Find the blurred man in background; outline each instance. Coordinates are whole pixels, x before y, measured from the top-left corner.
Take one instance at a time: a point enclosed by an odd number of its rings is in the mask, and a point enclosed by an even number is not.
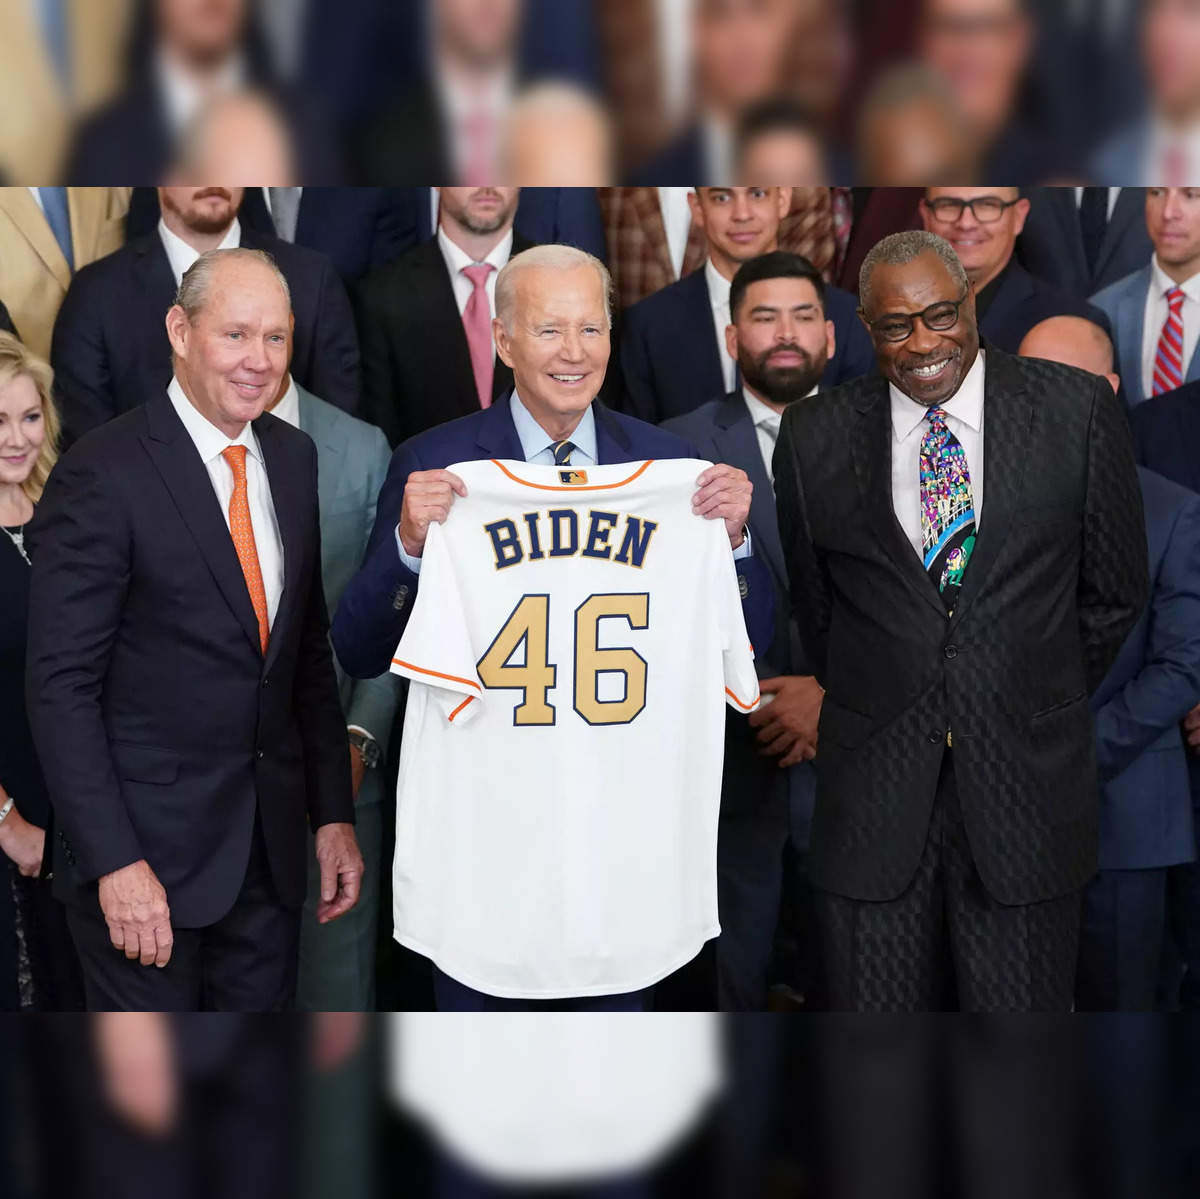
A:
[[[1200,189],[1181,187],[1151,187],[1145,193],[1145,222],[1154,251],[1150,262],[1093,296],[1093,303],[1106,314],[1113,331],[1125,399],[1130,408],[1200,377],[1200,355],[1196,351],[1200,336]]]
[[[1092,319],[1103,326],[1107,319],[1103,313],[1029,274],[1014,257],[1014,247],[1030,209],[1030,202],[1016,187],[927,187],[920,208],[925,229],[950,241],[973,286],[980,333],[991,343],[1008,352],[1015,353],[1026,333],[1043,320],[1055,315],[1072,315]]]
[[[1186,750],[1179,723],[1200,700],[1200,498],[1179,485],[1139,467],[1151,576],[1151,599],[1091,703],[1096,714],[1097,755],[1101,784],[1100,871],[1085,890],[1076,994],[1076,1011],[1154,1011],[1157,1007],[1166,936],[1169,868],[1195,860],[1196,848]],[[1024,337],[1019,353],[1072,365],[1105,377],[1116,394],[1119,389],[1110,340],[1094,323],[1068,316],[1043,320]]]
[[[808,108],[799,101],[784,98],[767,101],[748,110],[739,123],[735,151],[735,180],[741,182],[756,179],[791,187],[810,187],[825,184],[829,179],[829,169],[823,141],[817,125]]]

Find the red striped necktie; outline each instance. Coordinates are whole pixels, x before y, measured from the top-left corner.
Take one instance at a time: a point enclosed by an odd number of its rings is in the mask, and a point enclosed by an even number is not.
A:
[[[1169,309],[1158,343],[1154,367],[1152,396],[1181,387],[1184,380],[1183,347],[1183,327],[1182,308],[1185,298],[1183,288],[1173,286],[1165,293]]]

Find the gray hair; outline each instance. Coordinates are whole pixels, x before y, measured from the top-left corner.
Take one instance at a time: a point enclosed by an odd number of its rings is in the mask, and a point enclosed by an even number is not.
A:
[[[288,282],[272,256],[264,251],[240,247],[210,250],[202,254],[183,275],[174,302],[184,310],[189,322],[193,322],[207,304],[212,278],[221,261],[236,259],[256,262],[268,268],[276,277],[282,288],[290,310],[291,298]]]
[[[958,257],[948,242],[936,234],[922,230],[912,230],[889,235],[881,240],[868,252],[861,266],[859,277],[859,290],[860,302],[864,310],[869,307],[871,277],[879,265],[896,266],[908,264],[924,253],[933,253],[940,259],[961,291],[965,292],[968,285],[967,274]]]
[[[537,245],[510,258],[497,277],[495,293],[496,314],[507,332],[512,333],[515,308],[517,278],[522,270],[537,268],[566,271],[586,265],[592,267],[601,278],[608,328],[612,328],[612,278],[608,269],[600,259],[578,248],[562,244],[552,243]]]

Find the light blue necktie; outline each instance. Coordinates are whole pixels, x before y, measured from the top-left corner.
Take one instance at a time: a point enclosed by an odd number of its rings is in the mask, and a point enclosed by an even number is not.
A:
[[[34,0],[39,25],[49,57],[65,94],[69,97],[73,91],[68,27],[66,9],[67,0]]]
[[[73,245],[70,224],[67,191],[66,187],[40,187],[38,190],[47,221],[64,256],[70,270],[74,272]]]

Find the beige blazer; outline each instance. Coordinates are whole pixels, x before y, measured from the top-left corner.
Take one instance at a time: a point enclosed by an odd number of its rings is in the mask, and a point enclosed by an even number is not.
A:
[[[24,343],[37,354],[48,360],[54,321],[71,279],[68,265],[40,207],[27,187],[4,187],[0,189],[0,295]],[[121,247],[124,239],[124,219],[129,207],[131,187],[68,188],[74,264],[79,268]]]
[[[68,37],[72,60],[73,95],[69,103],[49,57],[30,0],[0,0],[0,114],[0,177],[32,185],[57,184],[71,137],[73,115],[85,113],[113,95],[121,81],[122,59],[130,22],[131,0],[67,0]]]

